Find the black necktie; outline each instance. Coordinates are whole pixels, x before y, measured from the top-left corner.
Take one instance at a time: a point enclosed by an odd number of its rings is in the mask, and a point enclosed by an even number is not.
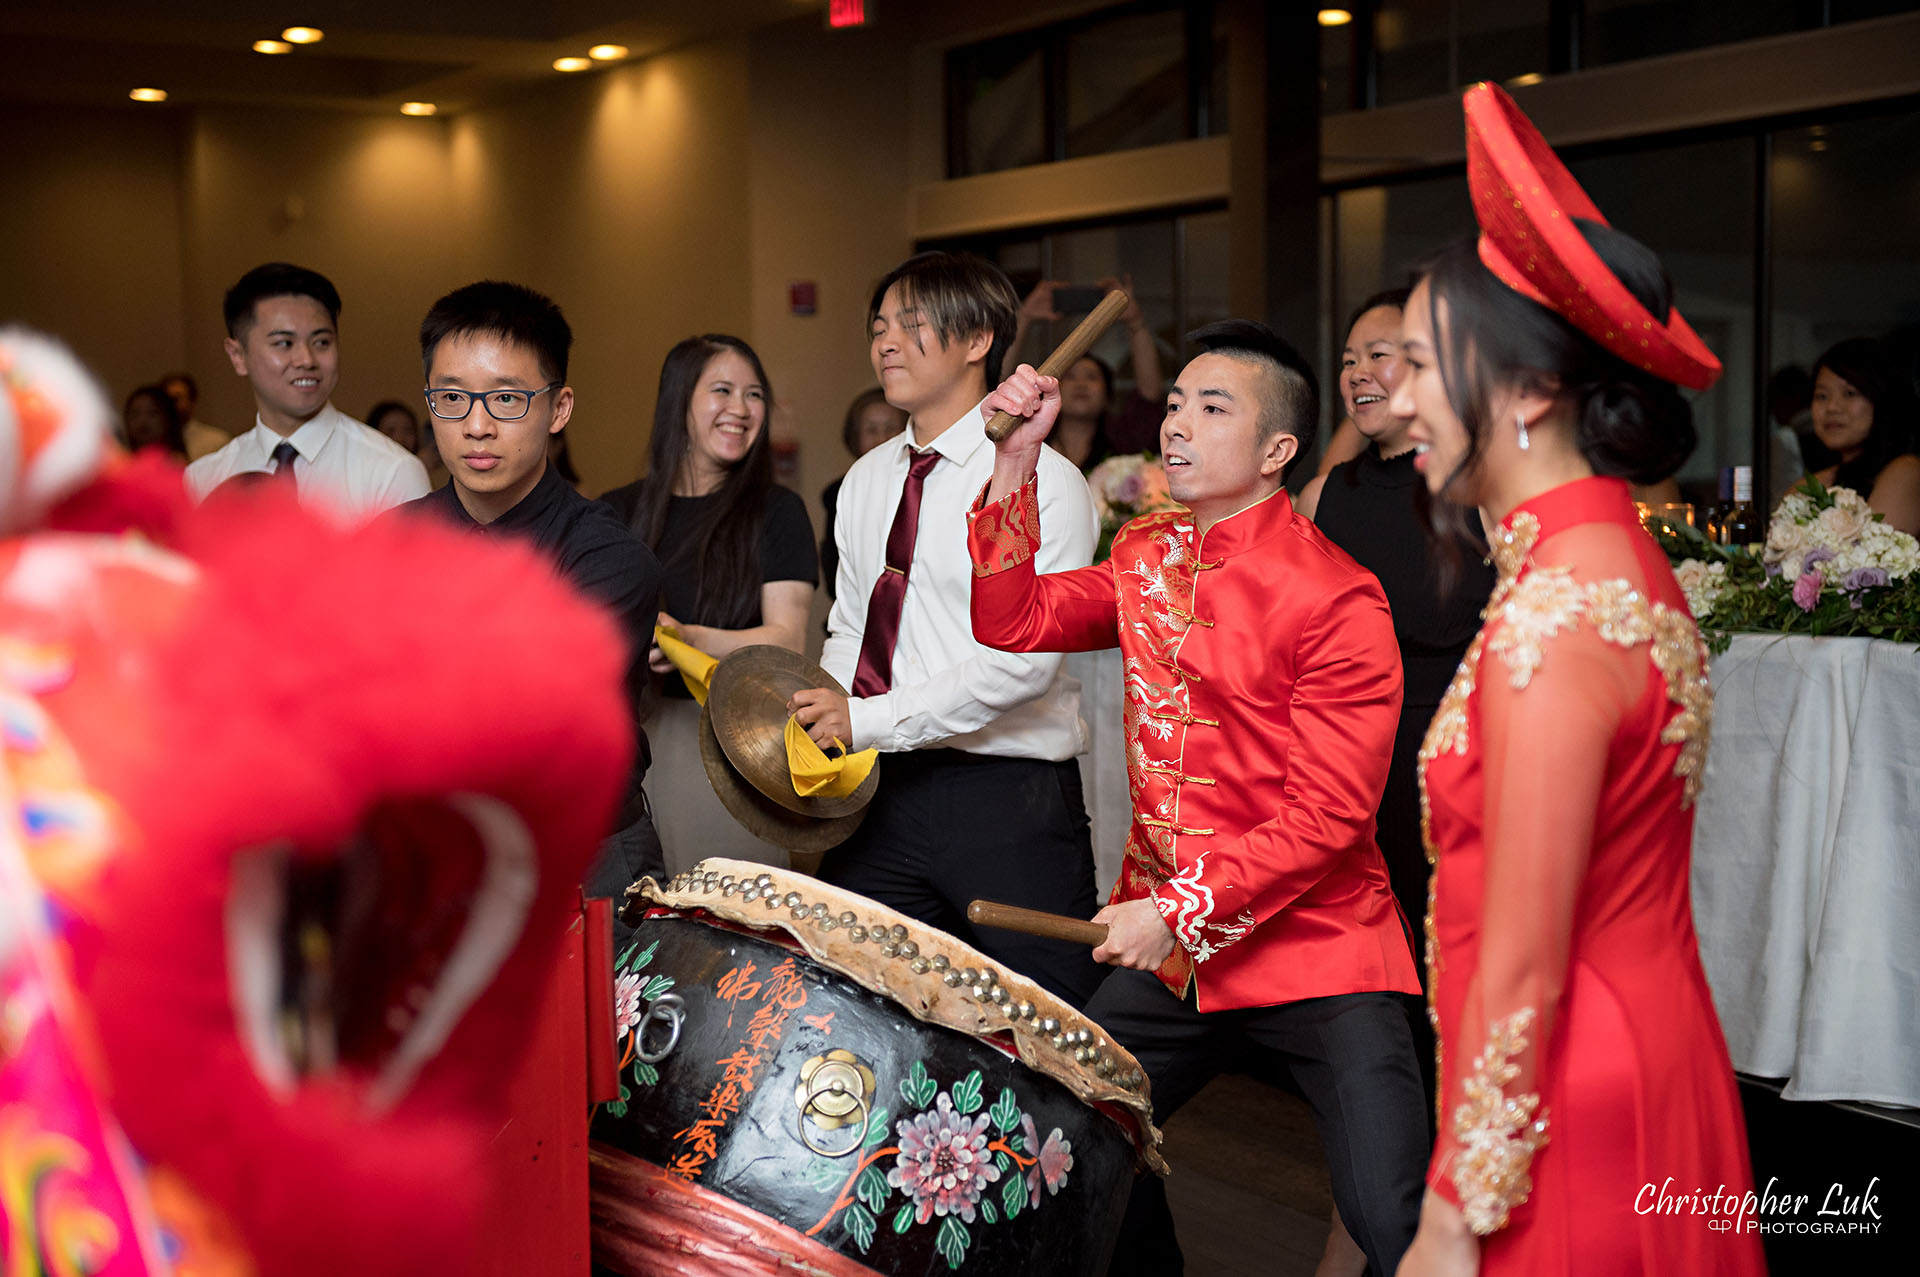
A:
[[[273,450],[271,458],[274,467],[273,472],[275,479],[286,483],[291,488],[297,489],[297,480],[294,470],[294,463],[299,454],[297,450],[291,442],[283,439]]]

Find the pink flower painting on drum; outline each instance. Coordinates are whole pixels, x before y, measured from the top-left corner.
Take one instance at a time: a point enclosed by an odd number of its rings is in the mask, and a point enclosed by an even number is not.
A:
[[[1055,1195],[1066,1181],[1073,1166],[1072,1145],[1059,1127],[1053,1128],[1043,1144],[1039,1139],[1031,1116],[1022,1113],[1022,1131],[1026,1148],[1035,1151],[1035,1161],[1028,1173],[1029,1196],[1037,1203],[1043,1182],[1049,1195]]]
[[[934,1216],[956,1216],[969,1224],[975,1219],[975,1207],[986,1187],[1001,1176],[989,1149],[988,1114],[970,1118],[955,1112],[949,1095],[941,1093],[934,1108],[895,1124],[901,1148],[895,1165],[886,1177],[889,1185],[904,1190],[914,1203],[916,1222],[924,1223]]]
[[[641,1016],[640,1007],[642,987],[642,978],[638,973],[630,972],[617,976],[614,989],[615,1029],[616,1042],[623,1038],[639,1023]]]

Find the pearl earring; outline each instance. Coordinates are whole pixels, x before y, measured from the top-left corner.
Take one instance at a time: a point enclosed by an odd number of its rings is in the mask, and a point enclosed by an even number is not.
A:
[[[1526,420],[1522,412],[1516,416],[1518,428],[1518,448],[1524,452],[1530,449],[1530,437]]]

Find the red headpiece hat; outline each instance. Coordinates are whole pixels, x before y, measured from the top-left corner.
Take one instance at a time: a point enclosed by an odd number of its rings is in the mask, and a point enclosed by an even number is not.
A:
[[[1606,220],[1511,97],[1497,85],[1484,82],[1469,88],[1464,98],[1468,176],[1471,196],[1480,228],[1479,258],[1496,277],[1520,294],[1551,309],[1621,359],[1678,385],[1703,390],[1723,371],[1718,360],[1675,308],[1664,322],[1652,315],[1605,265],[1574,223],[1576,217],[1606,224]]]

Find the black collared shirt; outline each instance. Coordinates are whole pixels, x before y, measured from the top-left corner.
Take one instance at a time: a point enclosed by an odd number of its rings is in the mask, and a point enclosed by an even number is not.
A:
[[[408,514],[423,513],[482,535],[521,538],[549,557],[571,584],[612,611],[626,633],[630,646],[627,684],[634,706],[647,678],[645,662],[657,616],[662,570],[652,551],[606,506],[578,494],[549,464],[536,485],[519,503],[487,525],[476,522],[461,503],[453,482],[398,508]],[[640,757],[647,755],[643,737]]]

